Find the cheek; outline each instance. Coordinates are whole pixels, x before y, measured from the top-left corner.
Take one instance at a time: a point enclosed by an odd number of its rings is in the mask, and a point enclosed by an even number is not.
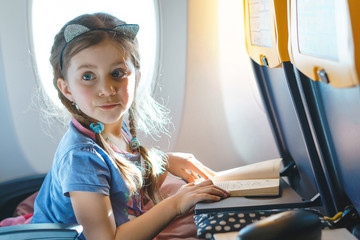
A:
[[[92,102],[93,96],[93,92],[89,89],[83,88],[81,88],[76,91],[76,94],[73,94],[74,97],[76,102],[81,105],[84,104],[86,104]]]

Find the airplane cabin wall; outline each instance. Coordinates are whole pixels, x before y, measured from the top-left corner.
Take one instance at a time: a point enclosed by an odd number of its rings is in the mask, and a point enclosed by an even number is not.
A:
[[[38,81],[35,77],[34,67],[32,63],[31,41],[29,32],[31,28],[28,7],[29,1],[16,0],[12,1],[2,1],[0,11],[0,82],[1,90],[0,103],[1,101],[0,110],[1,114],[0,123],[2,129],[0,150],[1,154],[0,167],[0,182],[20,177],[48,171],[58,140],[58,136],[49,137],[44,133],[38,110],[32,106],[33,94],[38,85]]]
[[[185,98],[182,121],[178,139],[174,150],[191,152],[200,160],[215,170],[221,170],[246,164],[274,158],[279,156],[254,77],[248,56],[245,49],[244,36],[243,11],[242,1],[232,0],[223,1],[211,0],[188,0],[188,21],[186,83]]]
[[[160,44],[159,83],[162,89],[159,94],[171,111],[175,129],[172,138],[164,138],[155,144],[167,151],[191,152],[202,162],[215,170],[219,170],[272,158],[279,156],[255,82],[249,59],[245,50],[243,31],[243,15],[241,1],[191,0],[171,1],[159,0]],[[32,103],[35,90],[41,82],[36,78],[36,69],[32,56],[31,22],[30,1],[15,0],[1,2],[0,15],[0,125],[2,129],[0,149],[1,153],[0,168],[0,182],[39,173],[45,173],[49,170],[57,144],[62,135],[63,129],[49,136],[46,125],[41,120],[40,113]],[[50,128],[57,129],[61,127],[53,124]]]

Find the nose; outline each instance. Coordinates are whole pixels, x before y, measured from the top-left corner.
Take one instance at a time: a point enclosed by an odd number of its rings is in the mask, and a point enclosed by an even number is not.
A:
[[[117,91],[116,86],[114,86],[114,83],[110,80],[105,80],[101,87],[99,91],[99,96],[102,97],[114,96],[115,95]]]

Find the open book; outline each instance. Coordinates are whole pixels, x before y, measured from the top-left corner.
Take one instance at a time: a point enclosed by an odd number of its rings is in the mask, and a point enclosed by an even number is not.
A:
[[[217,172],[215,176],[211,178],[214,184],[226,190],[231,193],[231,196],[275,196],[279,195],[280,175],[279,171],[282,159],[280,158],[278,159],[274,159],[252,164],[244,166],[223,171]]]

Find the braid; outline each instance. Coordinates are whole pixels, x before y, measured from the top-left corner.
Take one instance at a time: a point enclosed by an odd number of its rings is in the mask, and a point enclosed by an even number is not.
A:
[[[113,158],[120,171],[126,180],[127,186],[131,194],[135,193],[142,186],[143,195],[155,203],[158,203],[162,198],[159,192],[158,175],[162,172],[165,158],[158,152],[153,149],[151,151],[147,150],[144,146],[140,146],[138,149],[140,155],[144,161],[144,171],[142,171],[142,178],[141,174],[135,165],[127,163],[124,159],[118,157],[107,143],[103,136],[99,133],[95,133],[96,142]],[[89,129],[90,124],[98,121],[89,117],[79,110],[73,105],[69,104],[68,108],[72,113],[76,120],[85,127]],[[137,137],[136,116],[135,118],[136,108],[135,100],[129,110],[128,118],[129,120],[129,130],[132,137]]]
[[[158,180],[157,176],[159,171],[154,170],[154,168],[157,169],[157,167],[163,163],[163,160],[158,158],[160,157],[150,153],[152,152],[148,150],[143,146],[141,144],[138,150],[140,155],[144,161],[144,168],[143,174],[144,182],[144,186],[142,190],[144,194],[147,198],[151,200],[155,203],[158,203],[162,198],[159,192],[159,187]],[[137,138],[137,129],[136,131],[137,124],[135,115],[136,109],[136,104],[134,100],[131,107],[129,110],[128,118],[129,120],[129,130],[132,138]]]
[[[137,167],[133,164],[129,164],[126,160],[122,158],[117,156],[113,150],[106,142],[104,138],[101,133],[95,133],[96,143],[109,154],[111,158],[113,158],[115,163],[125,179],[125,183],[129,190],[131,195],[137,192],[137,191],[143,184],[141,173]],[[74,118],[85,128],[89,129],[90,124],[97,122],[95,119],[89,117],[80,110],[76,109],[76,107],[70,105]]]
[[[137,133],[136,128],[137,123],[135,117],[136,102],[134,100],[129,110],[128,118],[129,122],[129,130],[132,137],[137,137]]]

